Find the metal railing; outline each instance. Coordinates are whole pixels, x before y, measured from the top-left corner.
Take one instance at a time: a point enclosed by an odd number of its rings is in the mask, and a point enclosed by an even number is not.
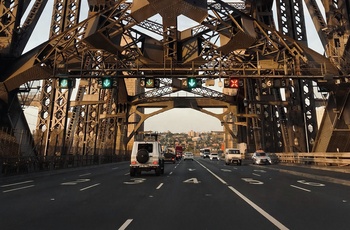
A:
[[[88,166],[98,165],[108,163],[118,162],[125,161],[130,159],[130,155],[77,155],[55,156],[39,156],[17,157],[0,157],[0,176],[6,176],[36,172],[57,170],[61,169],[74,168]]]
[[[310,164],[328,166],[350,166],[350,153],[346,153],[330,152],[324,153],[318,152],[320,153],[276,153],[280,162],[290,163],[303,164]]]

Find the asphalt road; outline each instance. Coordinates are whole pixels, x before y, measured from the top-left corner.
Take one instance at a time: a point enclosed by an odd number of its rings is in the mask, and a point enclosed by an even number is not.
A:
[[[177,164],[165,164],[165,175],[155,177],[154,172],[144,172],[139,176],[130,178],[128,162],[49,173],[34,174],[0,179],[0,226],[1,230],[16,229],[37,229],[85,229],[178,229],[184,230],[191,229],[339,229],[350,229],[350,186],[345,183],[350,180],[350,174],[323,171],[279,165],[272,165],[261,167],[253,165],[235,166],[226,166],[223,161],[196,158],[196,161],[181,161]]]

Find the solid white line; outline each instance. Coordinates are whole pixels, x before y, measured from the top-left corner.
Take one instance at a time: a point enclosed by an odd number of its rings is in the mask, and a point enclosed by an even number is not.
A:
[[[292,187],[302,190],[307,192],[311,192],[312,191],[301,187],[300,187],[293,185],[289,185]]]
[[[15,191],[24,189],[32,187],[34,187],[34,185],[28,185],[30,186],[21,187],[13,189],[3,191],[3,193],[5,193]]]
[[[129,219],[125,221],[125,223],[117,230],[125,230],[129,224],[133,221],[133,219]]]
[[[158,190],[159,189],[163,186],[163,183],[161,183],[156,189]]]
[[[232,190],[232,191],[246,202],[257,211],[272,223],[280,229],[287,230],[289,229],[281,223],[276,219],[269,214],[254,203],[234,188],[232,186],[228,186],[228,188]],[[228,185],[227,184],[225,181],[215,174],[202,164],[201,163],[197,161],[197,163],[198,163],[210,173],[220,181],[224,184]]]
[[[88,176],[86,175],[91,175],[91,173],[85,173],[87,174],[83,174],[79,175],[79,177]]]
[[[8,187],[22,184],[29,183],[33,182],[33,180],[31,180],[27,181],[21,182],[10,184],[0,186],[3,188],[4,187]]]
[[[252,207],[267,219],[277,227],[280,229],[289,229],[281,223],[265,211],[242,194],[231,186],[228,186],[232,191],[240,197]]]
[[[101,184],[99,183],[93,185],[80,189],[80,191],[83,191],[91,188],[97,186]]]
[[[204,168],[215,177],[224,184],[227,185],[227,182],[222,179],[219,177],[214,173],[202,164],[201,163],[197,161],[200,165]]]

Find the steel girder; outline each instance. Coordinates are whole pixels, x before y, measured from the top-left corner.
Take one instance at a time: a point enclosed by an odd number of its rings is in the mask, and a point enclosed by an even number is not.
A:
[[[326,80],[324,84],[318,84],[324,94],[328,94],[328,100],[325,109],[322,121],[319,128],[313,148],[313,152],[326,152],[349,151],[350,142],[349,99],[350,86],[349,85],[349,79],[339,79],[335,85],[327,84]],[[325,52],[330,59],[340,70],[344,75],[348,75],[350,72],[349,64],[350,39],[349,41],[350,31],[349,15],[350,9],[350,2],[346,0],[345,1],[333,0],[322,0],[326,15],[326,26],[321,29],[327,38],[325,46]]]
[[[331,64],[327,58],[322,57],[294,40],[278,32],[273,27],[268,26],[225,3],[217,0],[207,5],[208,15],[198,25],[181,32],[177,31],[176,39],[170,42],[176,42],[176,55],[171,55],[176,61],[169,62],[169,67],[165,66],[163,60],[166,49],[174,50],[164,38],[159,40],[138,30],[138,26],[153,28],[150,32],[156,31],[163,36],[168,27],[159,26],[155,23],[148,23],[144,21],[158,12],[149,12],[142,9],[131,10],[131,4],[126,1],[115,1],[103,8],[89,7],[97,12],[84,21],[68,28],[37,49],[37,53],[31,53],[24,56],[18,61],[22,60],[21,67],[14,65],[7,73],[6,78],[3,84],[8,91],[15,89],[20,84],[36,77],[33,71],[35,67],[42,69],[46,68],[53,70],[58,64],[66,64],[66,69],[72,71],[80,69],[82,74],[74,76],[81,78],[91,78],[97,76],[101,73],[123,78],[129,76],[171,76],[175,78],[180,78],[184,76],[191,76],[217,78],[235,75],[259,79],[269,76],[275,76],[295,78],[301,78],[306,75],[320,79],[327,73],[337,75],[339,70]],[[103,50],[103,58],[104,68],[102,69],[96,64],[87,69],[82,54],[90,49]],[[47,79],[52,77],[52,72],[43,73],[40,79]]]

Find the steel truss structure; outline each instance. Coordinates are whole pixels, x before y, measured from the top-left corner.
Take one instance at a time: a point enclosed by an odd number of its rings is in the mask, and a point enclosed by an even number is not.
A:
[[[85,155],[113,153],[126,153],[128,143],[142,128],[142,124],[147,118],[173,108],[192,108],[216,117],[222,122],[227,134],[237,142],[247,142],[249,152],[261,147],[272,152],[350,151],[349,118],[349,33],[349,1],[324,0],[320,6],[316,0],[276,1],[276,25],[273,14],[274,0],[268,0],[227,2],[220,0],[207,1],[203,0],[139,0],[135,1],[117,0],[89,1],[88,17],[84,20],[79,19],[82,2],[78,0],[54,0],[49,40],[26,53],[22,53],[47,3],[43,0],[30,1],[4,0],[0,4],[1,16],[0,29],[1,75],[0,79],[1,125],[15,129],[27,129],[24,116],[7,116],[20,108],[17,96],[31,90],[19,90],[30,81],[42,80],[36,139],[22,154],[30,155],[35,154],[46,155],[79,153]],[[218,92],[205,87],[190,89],[183,86],[183,80],[189,77],[208,79],[225,79],[233,76],[243,79],[243,86],[233,94]],[[308,47],[303,2],[307,6],[326,55],[321,55]],[[322,123],[317,125],[315,94],[316,87],[329,95]],[[161,87],[145,92],[139,85],[139,80],[146,77],[153,77],[161,80]],[[76,80],[76,89],[64,89],[57,87],[57,79],[63,76]],[[115,83],[111,89],[101,89],[98,79],[105,75],[112,76]],[[178,23],[178,15],[186,16],[193,25],[180,31]],[[179,91],[186,91],[197,97],[176,97],[168,96]],[[223,114],[213,114],[205,108],[224,108]],[[155,112],[145,115],[144,108],[160,108]],[[321,15],[324,8],[326,19]]]

